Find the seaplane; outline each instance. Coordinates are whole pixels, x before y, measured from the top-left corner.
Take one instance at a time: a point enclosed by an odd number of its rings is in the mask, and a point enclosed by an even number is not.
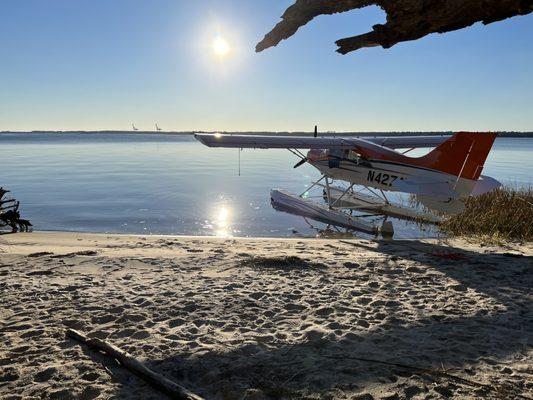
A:
[[[272,189],[270,193],[272,206],[277,210],[286,212],[338,227],[388,237],[394,235],[394,227],[389,217],[434,224],[438,224],[450,215],[457,214],[465,210],[465,201],[471,196],[478,196],[496,189],[502,185],[495,179],[481,174],[484,164],[496,138],[496,133],[458,132],[452,135],[426,136],[358,137],[318,137],[316,125],[314,136],[279,136],[223,134],[195,134],[195,138],[208,147],[263,149],[282,148],[288,150],[300,159],[293,167],[297,168],[306,162],[320,171],[320,178],[308,186],[303,193],[296,195],[282,189]],[[410,196],[407,204],[390,201],[391,191]],[[422,156],[410,156],[410,151],[423,148],[430,150]],[[368,221],[368,217],[382,217],[380,225]],[[318,195],[313,195],[313,190],[318,191]],[[312,198],[320,198],[318,202]]]

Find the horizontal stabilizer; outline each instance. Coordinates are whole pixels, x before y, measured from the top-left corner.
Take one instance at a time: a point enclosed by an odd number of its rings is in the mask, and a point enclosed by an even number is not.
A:
[[[416,197],[419,202],[426,207],[431,210],[446,214],[453,215],[458,214],[464,211],[465,207],[464,201],[461,199],[453,199],[443,200],[430,196],[418,195]]]
[[[503,185],[498,181],[490,176],[481,175],[475,185],[471,195],[475,197],[492,191],[501,187]]]

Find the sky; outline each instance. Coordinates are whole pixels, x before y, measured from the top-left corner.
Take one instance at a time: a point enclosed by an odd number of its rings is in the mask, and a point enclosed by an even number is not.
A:
[[[343,55],[336,54],[334,40],[370,31],[373,24],[385,22],[385,13],[376,6],[332,16],[321,16],[299,30],[295,36],[259,54],[254,51],[255,45],[278,21],[283,11],[294,1],[236,0],[20,0],[3,2],[0,17],[0,130],[130,130],[133,122],[140,130],[154,130],[155,123],[165,130],[248,131],[310,131],[316,123],[323,131],[449,131],[458,130],[533,131],[533,13],[484,26],[480,24],[444,35],[434,34],[417,41],[401,43],[387,50],[377,47]],[[225,56],[214,54],[213,41],[221,39],[229,46]]]

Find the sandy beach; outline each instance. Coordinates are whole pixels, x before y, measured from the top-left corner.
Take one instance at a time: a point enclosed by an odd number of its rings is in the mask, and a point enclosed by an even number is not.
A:
[[[533,244],[498,247],[459,241],[391,241],[295,239],[249,239],[59,233],[29,233],[0,236],[0,397],[4,399],[163,399],[168,398],[109,358],[64,336],[67,326],[113,344],[135,356],[147,366],[208,399],[362,399],[533,398],[533,293]]]

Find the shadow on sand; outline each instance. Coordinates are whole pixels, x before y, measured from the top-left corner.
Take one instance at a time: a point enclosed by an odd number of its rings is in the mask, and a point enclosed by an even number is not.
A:
[[[446,369],[467,378],[482,380],[479,376],[485,372],[502,377],[502,381],[484,382],[499,386],[506,381],[508,393],[520,393],[524,390],[523,383],[510,384],[504,379],[514,372],[505,370],[505,358],[532,350],[533,312],[530,301],[533,284],[533,258],[514,254],[498,254],[473,252],[447,246],[410,241],[384,242],[345,242],[355,250],[359,249],[389,256],[389,262],[375,264],[375,274],[389,274],[394,283],[394,275],[404,269],[401,262],[409,259],[413,274],[410,283],[415,286],[425,283],[431,291],[431,275],[442,274],[458,282],[448,289],[462,294],[472,290],[479,294],[485,303],[477,305],[475,296],[466,296],[456,304],[445,304],[436,309],[435,303],[420,307],[417,320],[408,320],[396,313],[400,300],[391,293],[389,313],[381,324],[369,327],[351,326],[340,335],[314,332],[302,334],[300,341],[288,343],[281,341],[266,343],[248,341],[239,346],[220,351],[208,350],[194,354],[174,354],[162,359],[153,359],[147,354],[147,365],[184,385],[207,398],[241,398],[247,388],[258,388],[273,398],[300,397],[322,398],[327,393],[354,393],[375,385],[390,385],[402,393],[400,397],[409,398],[431,387],[435,396],[452,397],[461,389],[451,382],[435,383],[435,377],[395,367],[356,360],[349,357],[372,359],[400,363],[430,369]],[[492,395],[484,389],[469,387],[470,393],[480,397]],[[117,394],[119,398],[131,396],[131,381]],[[426,269],[424,274],[416,274],[417,264]],[[248,320],[242,322],[253,327],[255,322]]]

